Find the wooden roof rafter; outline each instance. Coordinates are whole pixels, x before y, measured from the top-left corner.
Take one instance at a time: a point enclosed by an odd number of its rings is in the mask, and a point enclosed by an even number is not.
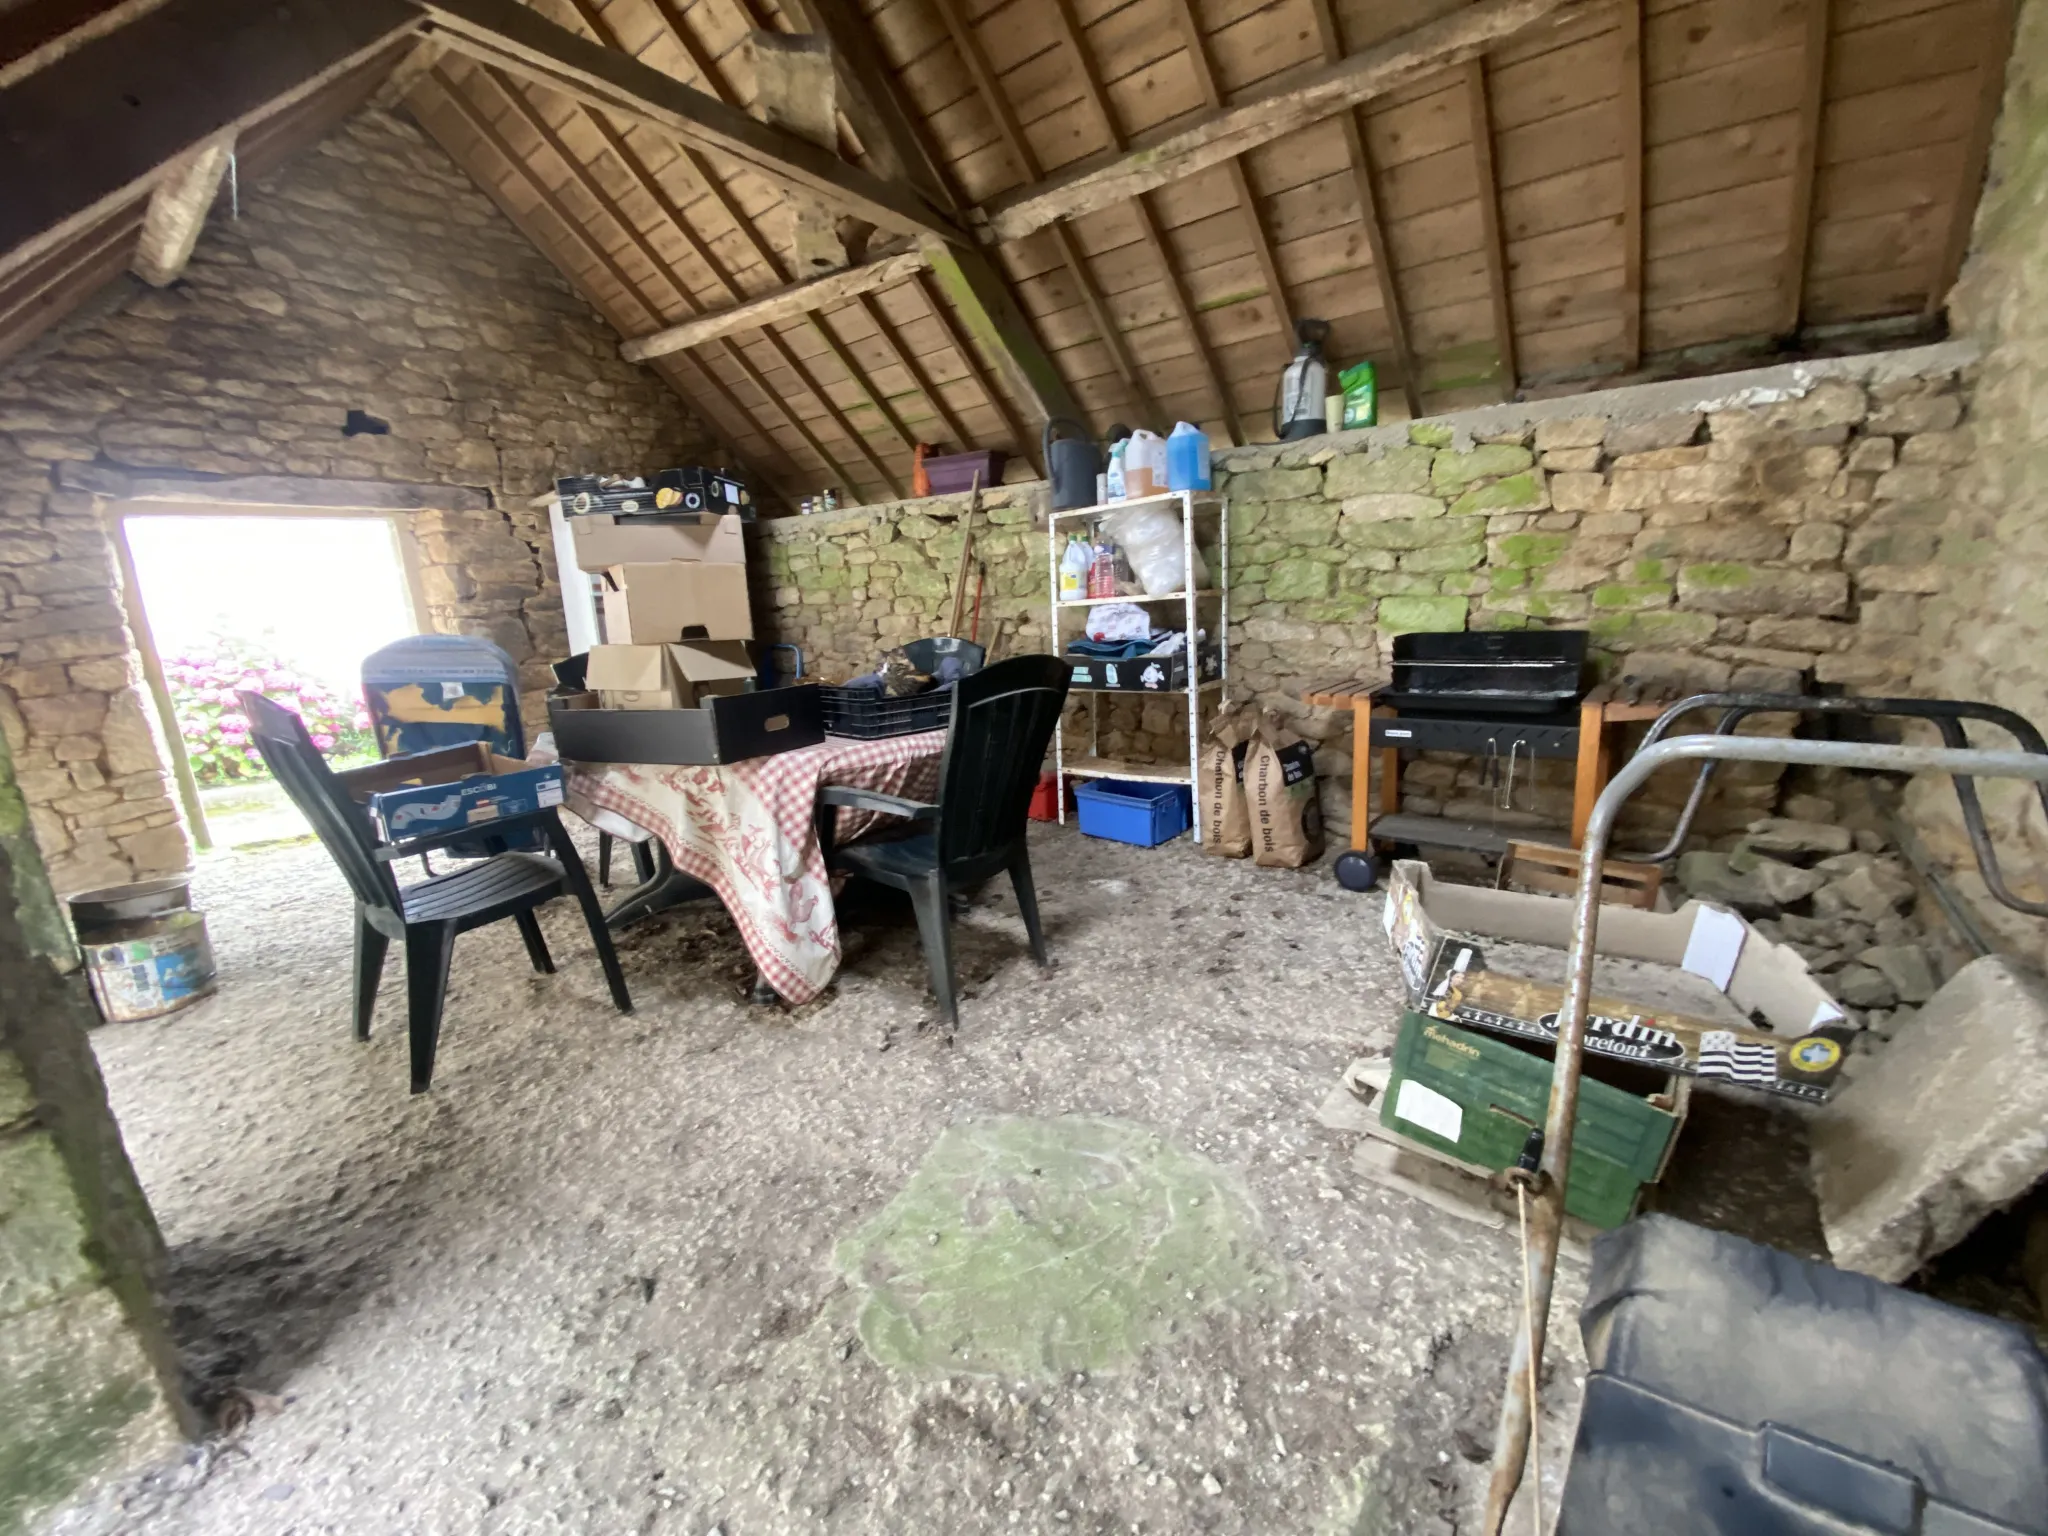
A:
[[[780,333],[766,323],[756,330],[781,362],[813,398],[892,495],[903,496],[907,485],[876,451]],[[701,190],[717,204],[734,230],[752,247],[771,273],[786,282],[788,275],[775,252],[711,165],[689,144],[678,145],[680,161],[687,166]],[[733,305],[742,304],[748,296],[735,275],[706,242],[696,237],[689,217],[678,209],[670,218]],[[580,19],[596,33],[601,45],[626,57],[624,39],[592,0],[570,0]],[[859,492],[859,482],[834,456],[827,453],[807,426],[797,426],[800,433],[846,488]],[[715,72],[703,78],[714,99],[729,107],[737,101],[724,77]],[[875,395],[858,370],[848,369],[856,387],[873,403]],[[838,355],[838,342],[810,317],[811,329]],[[753,366],[736,345],[728,341],[728,350],[751,372]],[[783,415],[795,425],[798,420],[792,408],[778,399]],[[756,386],[769,392],[765,378]],[[682,36],[675,40],[690,51]]]
[[[445,70],[436,65],[415,84],[431,84],[437,99],[452,107],[473,135],[526,184],[560,227],[568,242],[581,247],[618,287],[622,296],[659,321],[666,310],[624,269],[588,228],[587,222],[565,204],[524,155],[520,154],[479,106]],[[471,174],[542,250],[556,252],[557,265],[573,273],[552,242],[542,241],[529,218],[504,196],[497,182],[471,165]],[[754,415],[708,367],[702,371],[728,405],[767,443],[775,441]],[[581,276],[575,279],[593,304],[619,325],[617,308]],[[688,294],[656,267],[687,304]],[[762,383],[762,391],[772,404],[775,396]],[[816,451],[829,464],[820,444]],[[734,444],[735,458],[744,461]]]
[[[1108,306],[1071,228],[1063,221],[1050,221],[1049,232],[1102,344],[1123,384],[1131,404],[1149,418],[1160,419],[1162,411]],[[973,83],[978,97],[995,122],[1002,141],[1027,183],[1037,183],[1044,173],[970,23],[956,0],[932,0]]]
[[[1235,402],[1225,382],[1182,273],[1146,195],[1141,194],[1130,201],[1143,243],[1163,274],[1178,322],[1188,335],[1231,442],[1240,445],[1248,440]],[[1087,45],[1072,0],[1053,0],[1062,41],[1080,76],[1084,91],[1111,150],[1120,151],[1125,147],[1123,136]],[[1285,313],[1284,294],[1274,294],[1276,308]]]

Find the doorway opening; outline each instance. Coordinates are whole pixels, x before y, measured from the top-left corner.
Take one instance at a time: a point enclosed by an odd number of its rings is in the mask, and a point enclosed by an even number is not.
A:
[[[349,767],[378,756],[361,700],[362,659],[385,644],[421,632],[420,610],[400,521],[389,514],[291,514],[210,511],[122,512],[118,524],[133,625],[196,843],[227,849],[305,838],[311,831],[251,746],[234,690],[254,686],[299,712],[333,764]]]

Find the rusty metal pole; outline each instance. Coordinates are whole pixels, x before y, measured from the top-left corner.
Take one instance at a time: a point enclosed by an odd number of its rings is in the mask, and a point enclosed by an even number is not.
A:
[[[1605,852],[1622,804],[1658,769],[1684,760],[1725,761],[2017,778],[2048,784],[2048,757],[2024,752],[1900,746],[1715,735],[1678,737],[1644,747],[1613,776],[1596,801],[1584,838],[1565,993],[1560,1013],[1541,1172],[1548,1176],[1531,1209],[1532,1304],[1524,1309],[1508,1367],[1483,1526],[1486,1536],[1503,1536],[1509,1506],[1521,1482],[1536,1407],[1529,1397],[1530,1361],[1541,1362],[1554,1281],[1582,1062],[1599,916],[1598,894]]]

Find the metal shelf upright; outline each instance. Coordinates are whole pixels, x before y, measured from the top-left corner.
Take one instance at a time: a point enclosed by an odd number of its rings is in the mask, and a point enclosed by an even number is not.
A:
[[[1059,822],[1065,823],[1066,781],[1070,778],[1114,778],[1189,786],[1192,800],[1191,824],[1196,843],[1203,841],[1200,796],[1195,792],[1202,697],[1211,693],[1220,697],[1229,677],[1228,593],[1229,589],[1228,497],[1216,491],[1176,491],[1051,513],[1048,523],[1050,629],[1056,653],[1064,655],[1063,617],[1113,600],[1142,604],[1181,603],[1187,638],[1188,684],[1172,693],[1184,693],[1187,707],[1188,766],[1113,760],[1099,754],[1099,698],[1104,695],[1141,699],[1164,696],[1144,690],[1087,688],[1071,690],[1090,695],[1090,754],[1069,764],[1064,754],[1064,721],[1053,737]],[[1216,520],[1217,575],[1214,587],[1115,599],[1060,600],[1059,573],[1063,532],[1104,515],[1152,504],[1175,506],[1181,518],[1185,572],[1193,572],[1197,543],[1196,518],[1213,514]],[[1215,605],[1214,637],[1218,646],[1219,677],[1201,681],[1198,634],[1203,628],[1200,605]]]

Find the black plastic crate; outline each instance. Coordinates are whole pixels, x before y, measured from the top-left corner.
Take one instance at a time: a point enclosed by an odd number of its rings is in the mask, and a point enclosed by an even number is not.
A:
[[[819,686],[827,734],[860,739],[878,739],[944,728],[950,723],[954,689],[946,687],[907,697],[886,698],[876,688]]]

